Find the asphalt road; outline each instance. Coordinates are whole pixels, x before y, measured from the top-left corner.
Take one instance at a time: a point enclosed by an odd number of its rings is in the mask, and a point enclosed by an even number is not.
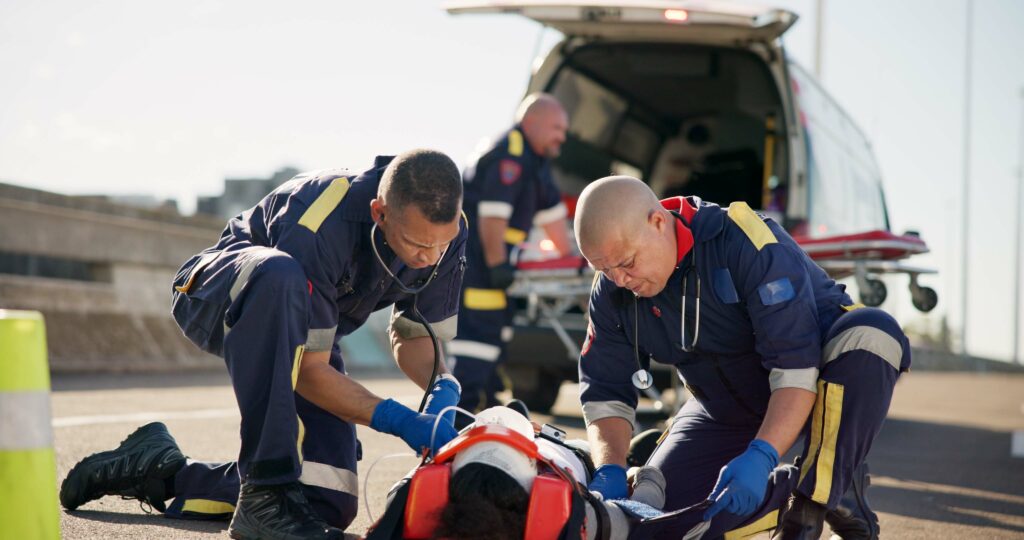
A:
[[[874,483],[869,495],[880,516],[884,538],[919,539],[952,538],[977,539],[1024,539],[1024,457],[1011,457],[1012,432],[1024,429],[1024,375],[988,374],[910,373],[899,382],[889,418],[870,455]],[[217,373],[177,375],[118,375],[60,376],[53,379],[53,411],[58,484],[77,461],[92,453],[113,448],[138,425],[155,420],[164,420],[186,454],[199,460],[230,461],[237,453],[238,412],[225,374]],[[65,539],[226,538],[227,522],[185,522],[143,512],[137,501],[108,497],[86,504],[74,513],[62,512],[61,526]],[[349,530],[357,538],[382,510],[386,489],[417,462],[400,440],[359,427],[365,455],[360,467],[361,512]],[[584,436],[574,386],[565,385],[551,417],[538,415],[535,419],[564,427],[572,437]],[[415,406],[421,396],[412,384],[400,379],[375,377],[362,380],[373,391]]]

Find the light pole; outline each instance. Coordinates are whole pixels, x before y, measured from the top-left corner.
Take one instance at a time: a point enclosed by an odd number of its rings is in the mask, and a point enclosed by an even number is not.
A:
[[[1024,185],[1024,86],[1020,89],[1021,107],[1021,127],[1019,145],[1017,176],[1017,188],[1015,201],[1016,205],[1016,218],[1014,260],[1015,269],[1014,280],[1014,302],[1013,353],[1012,357],[1015,363],[1021,363],[1019,352],[1020,324],[1021,307],[1020,296],[1021,264],[1021,222],[1022,214],[1021,201],[1022,185]]]
[[[965,41],[965,61],[963,119],[963,166],[962,207],[962,224],[961,233],[962,237],[961,262],[961,317],[962,321],[961,332],[961,354],[965,361],[967,356],[968,302],[969,244],[969,196],[971,123],[970,115],[971,93],[971,73],[973,0],[967,0],[967,5]]]

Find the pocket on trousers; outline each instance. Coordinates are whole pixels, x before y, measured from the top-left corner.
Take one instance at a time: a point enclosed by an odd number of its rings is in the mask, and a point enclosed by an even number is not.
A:
[[[202,350],[219,356],[222,352],[223,330],[223,309],[217,304],[190,297],[180,292],[175,292],[172,305],[172,314],[177,324],[187,338]]]

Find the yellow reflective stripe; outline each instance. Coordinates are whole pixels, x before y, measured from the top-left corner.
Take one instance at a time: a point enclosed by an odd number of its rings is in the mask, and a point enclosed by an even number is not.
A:
[[[461,216],[464,224],[467,230],[469,229],[469,221],[467,216],[464,210],[461,212]]]
[[[342,200],[346,194],[349,187],[349,182],[347,178],[341,177],[333,180],[332,182],[324,191],[309,207],[299,219],[298,224],[304,226],[313,232],[317,232],[323,222]]]
[[[464,307],[469,309],[484,310],[494,310],[505,309],[507,305],[507,301],[504,291],[500,289],[484,289],[466,288],[464,298]]]
[[[823,416],[824,423],[822,437],[821,450],[816,460],[816,473],[815,488],[811,499],[821,504],[827,504],[831,489],[835,457],[837,438],[840,426],[845,386],[833,383],[826,383],[824,387],[825,395],[825,410]]]
[[[523,153],[523,135],[517,130],[513,130],[509,132],[508,139],[508,153],[512,156],[520,157]]]
[[[203,499],[187,499],[183,505],[182,511],[187,512],[212,515],[225,514],[234,513],[235,505],[226,502]]]
[[[293,391],[297,386],[297,380],[302,360],[305,350],[305,345],[299,345],[296,349],[295,356],[293,362],[293,367],[291,375]]]
[[[857,309],[864,308],[865,306],[864,304],[860,303],[856,303],[848,306],[841,306],[842,309],[847,312],[853,311]]]
[[[778,520],[778,509],[765,515],[756,521],[741,528],[726,532],[724,536],[724,540],[738,540],[747,538],[769,530],[776,527]]]
[[[757,250],[761,250],[767,244],[777,243],[777,239],[761,218],[744,202],[738,201],[730,204],[728,211],[728,215],[744,232],[755,246]]]
[[[810,443],[807,455],[801,467],[801,471],[798,483],[802,483],[815,461],[815,457],[820,446],[824,411],[824,381],[820,380],[817,383],[817,393],[816,402],[812,412],[812,423],[810,437]]]
[[[302,448],[304,440],[305,432],[305,428],[303,423],[300,417],[297,417],[298,425],[297,450],[298,459],[300,464],[303,462],[304,458]]]
[[[38,539],[57,540],[61,539],[59,506],[57,491],[55,452],[52,448],[42,450],[0,451],[0,501],[0,538],[9,539]]]
[[[49,390],[50,382],[47,358],[45,327],[42,314],[35,311],[7,310],[0,309],[0,391],[21,390]]]
[[[505,242],[509,244],[516,245],[521,243],[526,240],[527,236],[527,232],[516,228],[508,227],[505,232],[504,236]]]

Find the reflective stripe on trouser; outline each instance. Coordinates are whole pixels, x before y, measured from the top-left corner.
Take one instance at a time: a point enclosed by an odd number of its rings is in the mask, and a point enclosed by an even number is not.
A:
[[[303,484],[304,492],[317,514],[332,525],[344,529],[353,521],[356,515],[358,494],[357,473],[358,445],[354,426],[338,418],[296,395],[296,408],[305,428],[302,444],[303,461],[299,481]],[[176,497],[168,507],[166,514],[170,517],[189,519],[222,519],[230,518],[240,490],[238,469],[236,463],[205,463],[189,461],[175,476]],[[340,371],[344,371],[341,357],[336,346],[331,355],[331,365]]]
[[[805,442],[798,491],[817,502],[834,509],[851,482],[855,469],[865,460],[886,416],[899,373],[910,366],[909,343],[896,321],[883,311],[871,308],[862,308],[843,315],[832,326],[825,341],[825,357],[818,384],[818,394],[808,425],[804,428]]]
[[[35,311],[0,310],[0,525],[0,538],[17,538],[59,539],[61,535],[50,405],[50,384],[43,316]]]
[[[494,310],[480,310],[467,308],[464,301],[459,314],[457,337],[448,344],[448,351],[453,373],[463,387],[459,406],[471,411],[496,404],[495,393],[502,390],[503,386],[496,372],[497,365],[505,360],[506,341],[502,339],[503,329],[511,325],[510,307]]]
[[[659,468],[667,479],[665,511],[671,511],[687,507],[705,500],[713,488],[722,467],[744,450],[757,433],[757,426],[735,426],[714,422],[697,400],[690,399],[677,414],[669,431],[650,458],[648,464]],[[715,516],[703,538],[719,538],[729,530],[762,527],[762,531],[774,527],[780,509],[796,486],[798,470],[790,465],[780,465],[773,472],[769,479],[765,498],[757,510],[749,516],[739,516],[723,511]],[[656,538],[679,539],[702,520],[702,512],[687,514],[662,530]]]

